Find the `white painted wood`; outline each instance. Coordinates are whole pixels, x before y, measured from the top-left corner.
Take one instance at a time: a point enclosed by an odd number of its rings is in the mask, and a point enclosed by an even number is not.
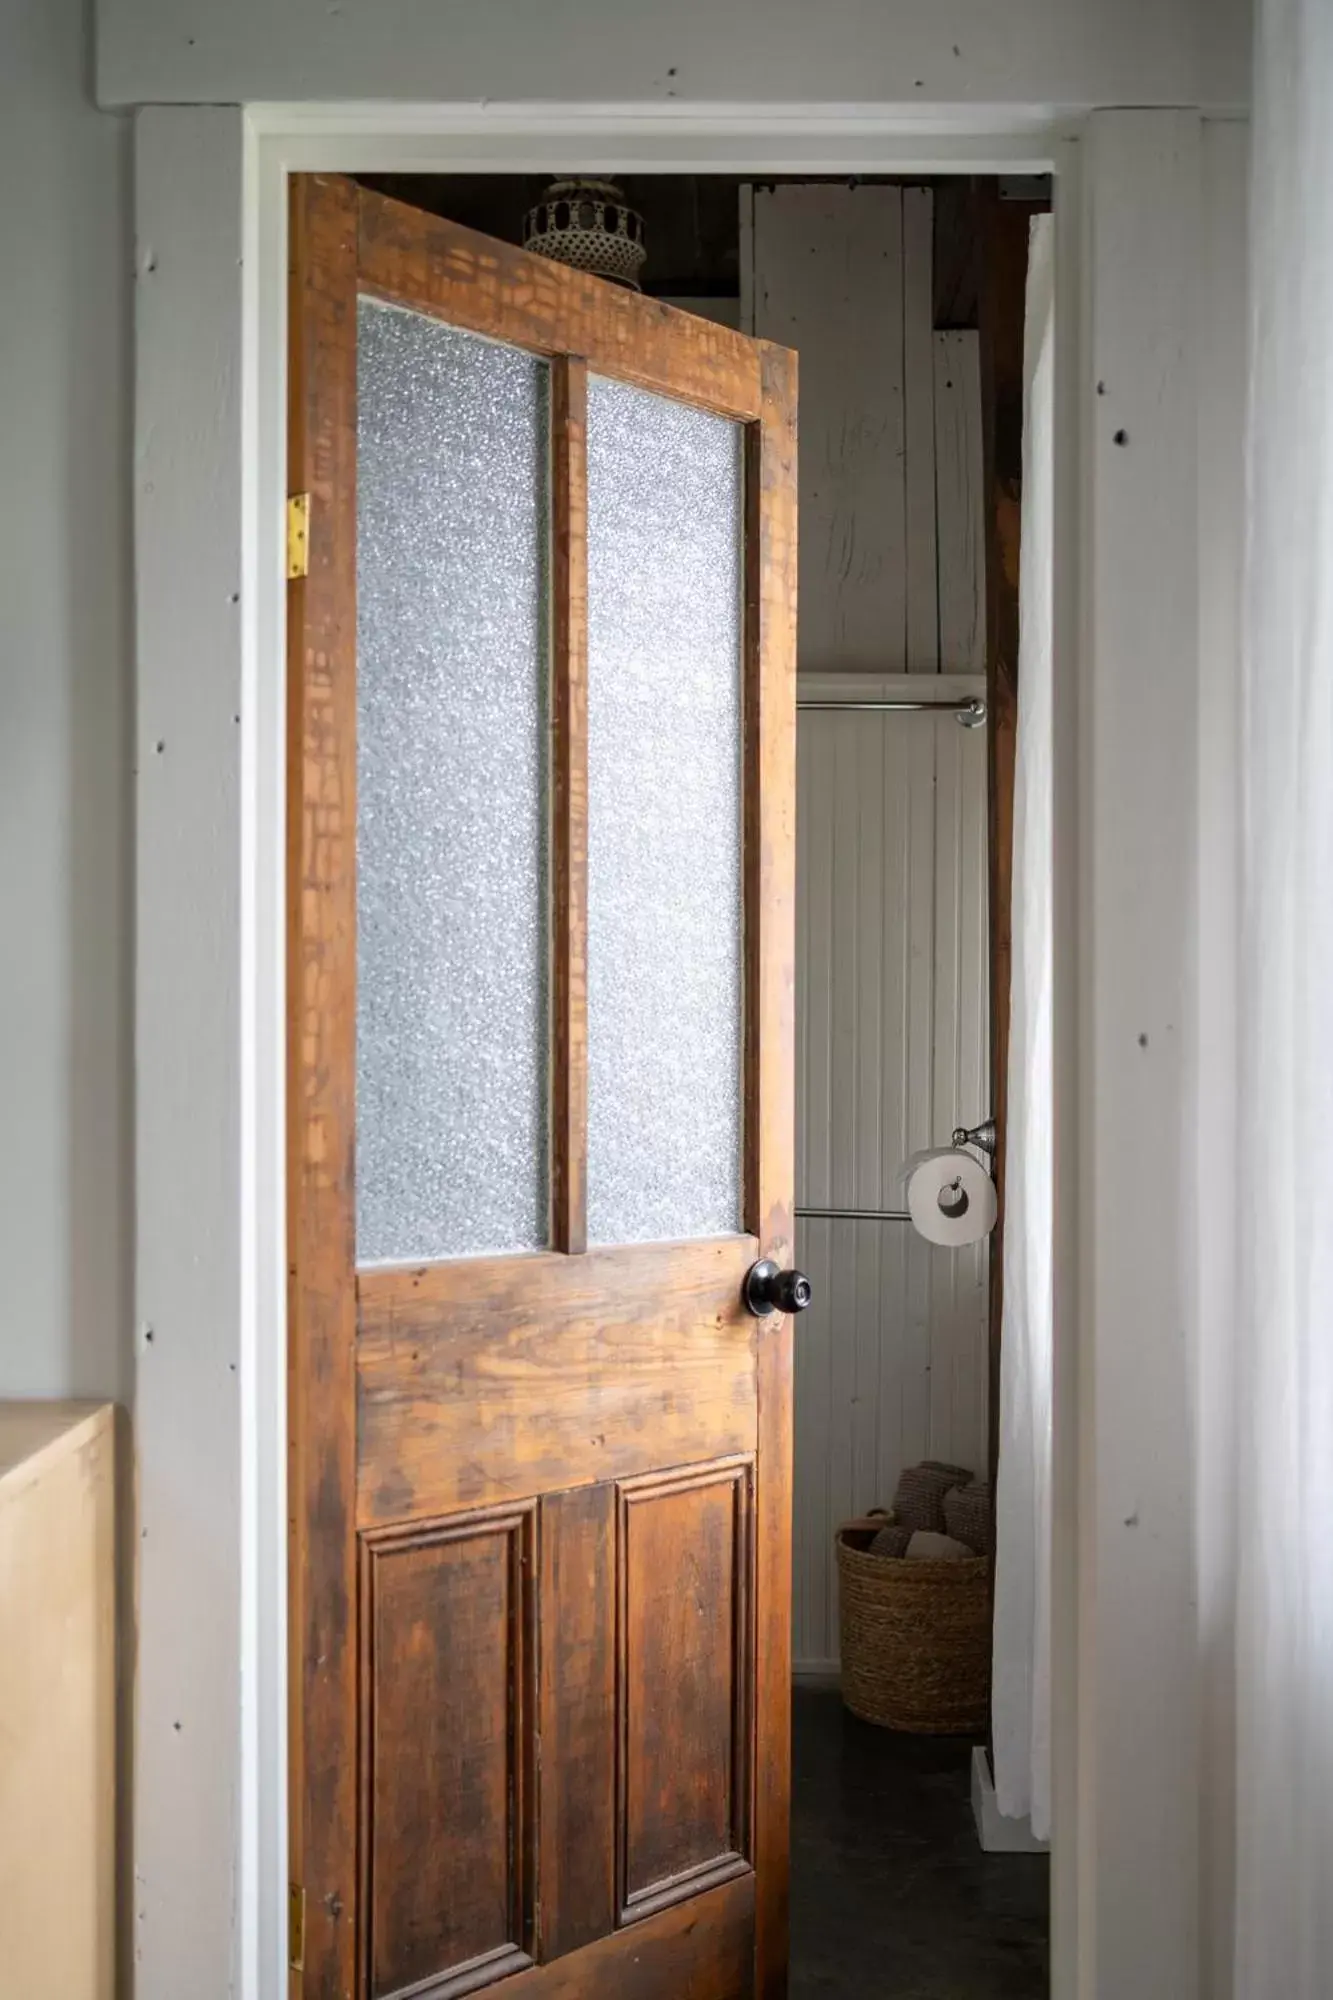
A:
[[[242,757],[245,684],[241,597],[246,570],[242,465],[244,133],[239,111],[147,111],[138,122],[136,477],[138,704],[136,732],[138,870],[136,1388],[139,1598],[134,1861],[136,1987],[141,2000],[185,1992],[222,1992],[225,1969],[238,1965],[241,1783],[243,1517],[241,1372],[246,1321],[241,1072],[245,959],[243,855],[252,830]]]
[[[984,670],[984,628],[980,386],[976,334],[933,334],[933,197],[929,189],[814,185],[760,188],[743,201],[742,286],[751,294],[754,331],[797,348],[801,359],[800,660],[804,671],[973,672]]]
[[[1188,112],[1102,112],[1089,122],[1086,292],[1092,320],[1083,374],[1088,571],[1079,677],[1080,1104],[1078,1369],[1082,1610],[1079,1633],[1079,1841],[1089,1860],[1078,1915],[1081,1993],[1169,1998],[1198,1991],[1200,1713],[1195,1594],[1194,1406],[1189,1322],[1197,1151],[1186,1131],[1195,1043],[1199,694],[1198,496],[1195,339],[1201,230],[1199,118]]]
[[[116,1503],[115,1414],[112,1406],[81,1403],[0,1403],[0,1714],[3,1718],[3,1753],[0,1757],[0,1932],[5,1990],[27,2000],[113,2000],[116,1986]]]
[[[904,460],[906,624],[906,663],[910,672],[938,672],[941,665],[939,621],[940,579],[937,552],[936,456],[934,398],[933,192],[928,188],[910,187],[903,190]]]
[[[799,462],[799,660],[802,671],[901,671],[907,666],[907,588],[903,555],[905,534],[903,352],[904,284],[902,191],[896,187],[809,183],[755,188],[753,233],[755,333],[798,350],[802,417]]]
[[[660,106],[543,102],[517,104],[347,102],[262,103],[247,108],[247,125],[290,171],[399,172],[548,172],[554,154],[572,171],[620,174],[651,171],[728,173],[753,184],[759,159],[765,175],[897,175],[914,179],[946,173],[1048,174],[1054,154],[1075,141],[1081,120],[1040,106],[1016,104],[974,108],[950,105],[692,103]]]
[[[1201,133],[1204,223],[1199,376],[1198,958],[1195,983],[1196,1070],[1193,1115],[1198,1228],[1192,1303],[1193,1372],[1197,1388],[1198,1611],[1203,1713],[1200,1990],[1212,2000],[1232,2000],[1235,1903],[1235,1800],[1236,1528],[1237,1184],[1238,981],[1240,892],[1239,827],[1241,716],[1240,597],[1244,542],[1244,425],[1246,405],[1247,247],[1249,128],[1207,121]]]
[[[617,6],[614,0],[551,0],[522,14],[522,32],[506,7],[417,7],[397,13],[390,33],[378,0],[342,0],[335,15],[324,0],[238,0],[206,11],[182,9],[178,0],[99,0],[97,90],[107,103],[418,100],[434,87],[461,103],[610,100],[668,111],[693,98],[740,105],[864,105],[870,98],[911,110],[922,103],[1078,107],[1100,104],[1239,103],[1246,97],[1249,71],[1249,20],[1239,0],[1017,0],[1001,10],[990,0],[886,0],[871,10],[858,0],[828,0],[814,13],[800,0],[679,0],[671,9]],[[756,150],[754,160],[773,171],[773,159]]]
[[[940,331],[933,335],[935,454],[938,524],[939,599],[939,662],[943,672],[985,671],[985,559],[984,464],[978,335],[974,330]]]
[[[917,1147],[947,1142],[954,1125],[986,1114],[986,755],[984,730],[962,730],[952,716],[805,712],[798,721],[797,1202],[809,1206],[902,1207],[899,1167]],[[986,1446],[986,1247],[953,1253],[928,1246],[903,1223],[799,1221],[798,1258],[816,1288],[796,1349],[794,1656],[800,1672],[818,1672],[839,1654],[833,1537],[840,1520],[889,1502],[902,1466],[933,1456],[984,1469]]]

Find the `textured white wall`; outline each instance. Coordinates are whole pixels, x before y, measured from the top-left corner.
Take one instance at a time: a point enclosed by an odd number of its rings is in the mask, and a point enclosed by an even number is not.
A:
[[[946,0],[826,0],[816,9],[799,0],[517,0],[386,7],[378,0],[234,0],[205,8],[173,0],[99,0],[98,90],[104,102],[323,100],[819,103],[954,103],[975,105],[1234,104],[1248,95],[1250,0]]]
[[[131,831],[129,802],[130,624],[130,157],[127,121],[95,111],[91,98],[91,40],[82,0],[4,0],[0,8],[0,491],[0,923],[5,938],[0,993],[0,1395],[127,1395],[129,1381]]]

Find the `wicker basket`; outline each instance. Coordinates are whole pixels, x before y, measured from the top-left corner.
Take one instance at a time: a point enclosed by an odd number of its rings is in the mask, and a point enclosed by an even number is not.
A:
[[[840,1583],[841,1679],[843,1700],[852,1713],[869,1722],[904,1732],[943,1735],[981,1733],[986,1727],[989,1701],[990,1629],[987,1559],[897,1559],[869,1553],[869,1543],[884,1524],[883,1518],[846,1522],[835,1539]]]

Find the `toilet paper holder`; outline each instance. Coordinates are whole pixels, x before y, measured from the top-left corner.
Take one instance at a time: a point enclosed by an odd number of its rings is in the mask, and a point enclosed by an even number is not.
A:
[[[960,1128],[954,1132],[951,1145],[914,1154],[903,1166],[910,1222],[927,1241],[955,1249],[980,1240],[994,1227],[998,1208],[991,1151],[995,1143],[994,1122],[989,1120],[976,1128]]]
[[[957,1127],[952,1131],[951,1144],[956,1148],[971,1144],[993,1159],[997,1144],[996,1124],[993,1116],[973,1128]]]

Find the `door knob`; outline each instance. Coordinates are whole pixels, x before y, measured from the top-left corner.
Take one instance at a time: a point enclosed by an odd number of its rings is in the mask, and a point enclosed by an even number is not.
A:
[[[773,1259],[764,1259],[755,1263],[747,1273],[743,1289],[744,1302],[750,1313],[757,1317],[765,1317],[775,1312],[794,1314],[805,1310],[812,1301],[812,1287],[808,1278],[798,1270],[781,1268]]]

